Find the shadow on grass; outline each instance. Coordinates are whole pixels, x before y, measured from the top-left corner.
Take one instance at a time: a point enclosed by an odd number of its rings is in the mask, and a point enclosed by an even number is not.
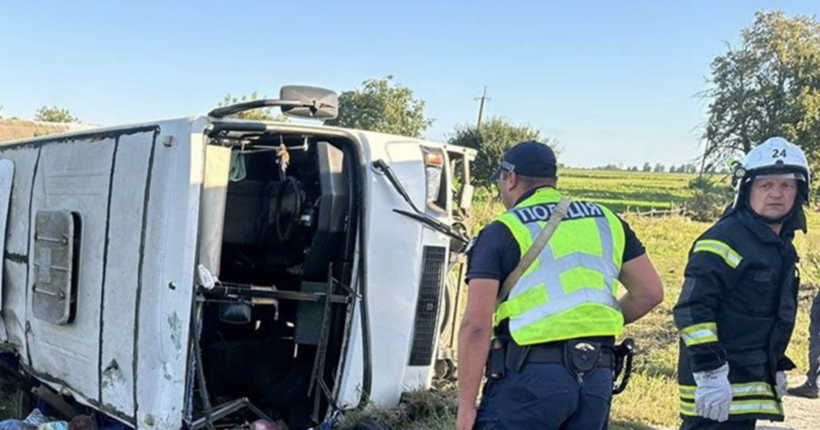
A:
[[[642,424],[632,423],[623,421],[615,420],[610,421],[609,430],[651,430],[668,429],[664,427],[655,427]]]

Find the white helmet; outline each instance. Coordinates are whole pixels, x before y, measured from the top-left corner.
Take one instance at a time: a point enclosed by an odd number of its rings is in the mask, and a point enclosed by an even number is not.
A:
[[[734,164],[732,168],[733,179],[736,183],[736,190],[735,207],[744,192],[745,185],[753,180],[756,176],[770,174],[793,174],[798,181],[804,204],[808,202],[811,182],[811,173],[806,156],[800,148],[781,137],[772,137],[750,151],[741,162]]]

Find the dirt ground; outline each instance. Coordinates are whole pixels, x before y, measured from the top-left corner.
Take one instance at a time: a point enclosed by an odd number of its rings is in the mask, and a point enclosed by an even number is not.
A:
[[[820,399],[813,400],[787,396],[785,400],[786,421],[780,423],[759,422],[757,429],[764,430],[820,430]],[[803,383],[806,378],[802,376],[790,376],[790,386],[796,386]]]

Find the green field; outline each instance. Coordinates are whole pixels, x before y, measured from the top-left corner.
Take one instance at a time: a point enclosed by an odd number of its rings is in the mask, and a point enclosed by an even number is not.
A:
[[[559,174],[559,188],[576,199],[583,199],[606,205],[616,212],[628,212],[669,209],[679,205],[693,194],[691,189],[687,188],[687,183],[698,175],[681,174],[605,171],[564,169]]]
[[[575,199],[586,200],[602,204],[619,213],[627,213],[670,210],[684,206],[695,192],[686,185],[698,175],[684,174],[654,173],[569,169],[562,169],[559,173],[558,189]],[[473,213],[473,224],[478,230],[503,210],[497,195],[497,190],[478,189],[475,195]]]

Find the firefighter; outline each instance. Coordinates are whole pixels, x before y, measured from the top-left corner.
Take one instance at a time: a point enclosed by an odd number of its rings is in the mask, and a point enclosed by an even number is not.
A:
[[[757,418],[781,422],[785,416],[781,400],[787,389],[786,371],[794,368],[794,363],[784,355],[795,324],[799,278],[796,272],[797,254],[792,242],[796,230],[807,230],[802,205],[807,202],[810,185],[810,173],[806,159],[801,149],[782,138],[776,137],[767,140],[748,153],[742,162],[733,166],[733,176],[736,181],[735,199],[718,222],[697,239],[690,250],[681,296],[674,310],[674,319],[681,338],[679,360],[680,412],[683,419],[682,429],[754,429]]]
[[[500,286],[511,275],[537,239],[562,197],[556,187],[556,158],[549,146],[536,142],[524,142],[508,150],[494,178],[498,184],[502,201],[508,211],[483,229],[468,251],[468,301],[459,336],[459,395],[458,430],[536,430],[596,430],[606,428],[613,386],[613,345],[624,324],[637,320],[659,304],[663,296],[662,284],[643,246],[629,226],[604,206],[591,203],[574,202],[548,242],[527,269],[498,307]],[[475,407],[485,364],[492,379],[486,384],[480,410]],[[618,299],[617,285],[620,279],[628,293]],[[487,362],[493,331],[495,335],[491,360]]]

